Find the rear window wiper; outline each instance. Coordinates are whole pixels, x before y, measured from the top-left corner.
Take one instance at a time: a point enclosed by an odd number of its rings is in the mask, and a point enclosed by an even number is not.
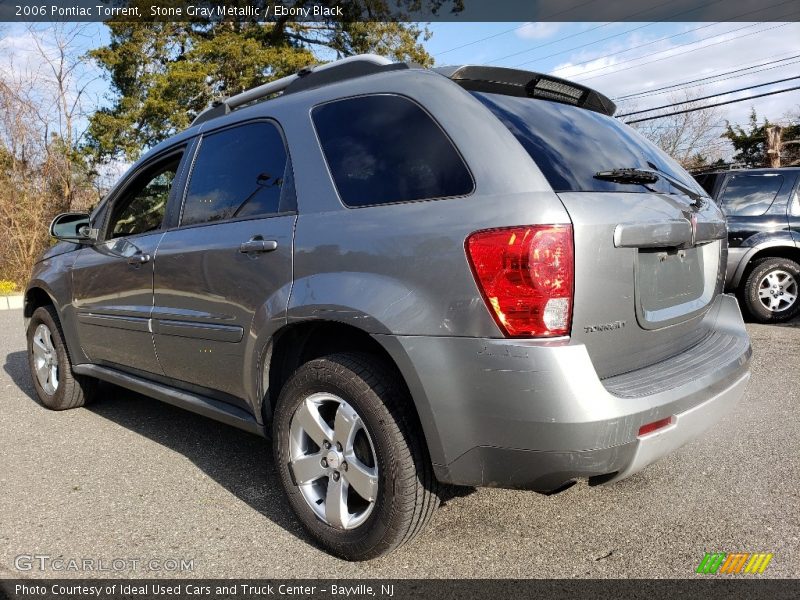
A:
[[[652,163],[648,162],[651,169],[625,168],[596,172],[594,178],[625,184],[652,184],[657,182],[660,177],[664,179],[677,189],[688,196],[692,201],[692,207],[699,209],[704,206],[704,201],[701,195],[691,188],[665,172]]]
[[[656,183],[659,179],[659,175],[650,170],[646,170],[633,168],[621,168],[605,171],[599,171],[594,174],[594,178],[604,180],[625,184],[649,184]]]
[[[677,179],[666,173],[653,163],[648,160],[648,166],[662,175],[664,179],[668,181],[671,185],[688,196],[693,200],[692,206],[699,210],[705,205],[702,195],[688,186],[684,184]]]

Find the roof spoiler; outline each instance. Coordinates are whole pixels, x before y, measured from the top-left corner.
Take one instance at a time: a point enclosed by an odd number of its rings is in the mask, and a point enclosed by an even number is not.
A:
[[[192,126],[229,113],[234,110],[243,106],[279,93],[287,94],[335,82],[388,70],[409,69],[407,63],[394,63],[386,58],[373,54],[363,54],[348,57],[325,64],[305,67],[296,73],[251,89],[218,102],[201,112],[192,122]]]
[[[609,98],[589,88],[573,82],[549,75],[522,70],[500,67],[466,65],[441,67],[433,70],[449,78],[468,90],[548,100],[573,105],[610,116],[614,115],[617,107]]]

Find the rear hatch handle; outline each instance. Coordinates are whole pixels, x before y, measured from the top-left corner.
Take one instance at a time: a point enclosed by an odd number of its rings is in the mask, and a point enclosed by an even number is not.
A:
[[[614,246],[618,248],[685,248],[720,240],[725,239],[727,233],[725,223],[721,221],[699,221],[697,215],[693,213],[687,218],[664,220],[649,222],[621,223],[616,226],[614,232]]]

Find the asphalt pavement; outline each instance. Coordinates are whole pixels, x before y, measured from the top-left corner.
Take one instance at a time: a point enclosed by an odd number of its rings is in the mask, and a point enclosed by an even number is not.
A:
[[[746,395],[736,409],[702,437],[667,458],[620,483],[591,488],[582,482],[555,496],[496,489],[458,489],[436,513],[431,527],[412,544],[385,558],[366,563],[348,563],[332,557],[314,546],[293,516],[278,484],[268,441],[111,385],[102,385],[99,401],[89,407],[55,414],[36,403],[27,367],[21,310],[0,311],[0,449],[0,578],[20,577],[155,576],[213,578],[231,577],[264,578],[314,577],[371,578],[692,577],[705,552],[770,552],[775,555],[763,576],[800,578],[800,322],[784,326],[748,325],[754,349],[753,376]],[[71,559],[94,561],[95,571],[63,571]]]

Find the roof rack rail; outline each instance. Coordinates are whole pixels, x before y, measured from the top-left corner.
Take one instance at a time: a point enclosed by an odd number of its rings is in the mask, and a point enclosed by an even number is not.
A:
[[[605,96],[588,87],[553,76],[524,70],[500,67],[464,65],[439,67],[432,70],[449,78],[467,90],[543,99],[573,105],[613,117],[616,108],[615,103]]]
[[[395,63],[384,57],[373,54],[362,54],[348,57],[325,64],[308,66],[293,74],[251,89],[218,102],[201,112],[192,122],[192,126],[229,113],[237,108],[278,93],[287,94],[347,79],[375,73],[384,70],[407,69],[408,65],[404,63]]]

